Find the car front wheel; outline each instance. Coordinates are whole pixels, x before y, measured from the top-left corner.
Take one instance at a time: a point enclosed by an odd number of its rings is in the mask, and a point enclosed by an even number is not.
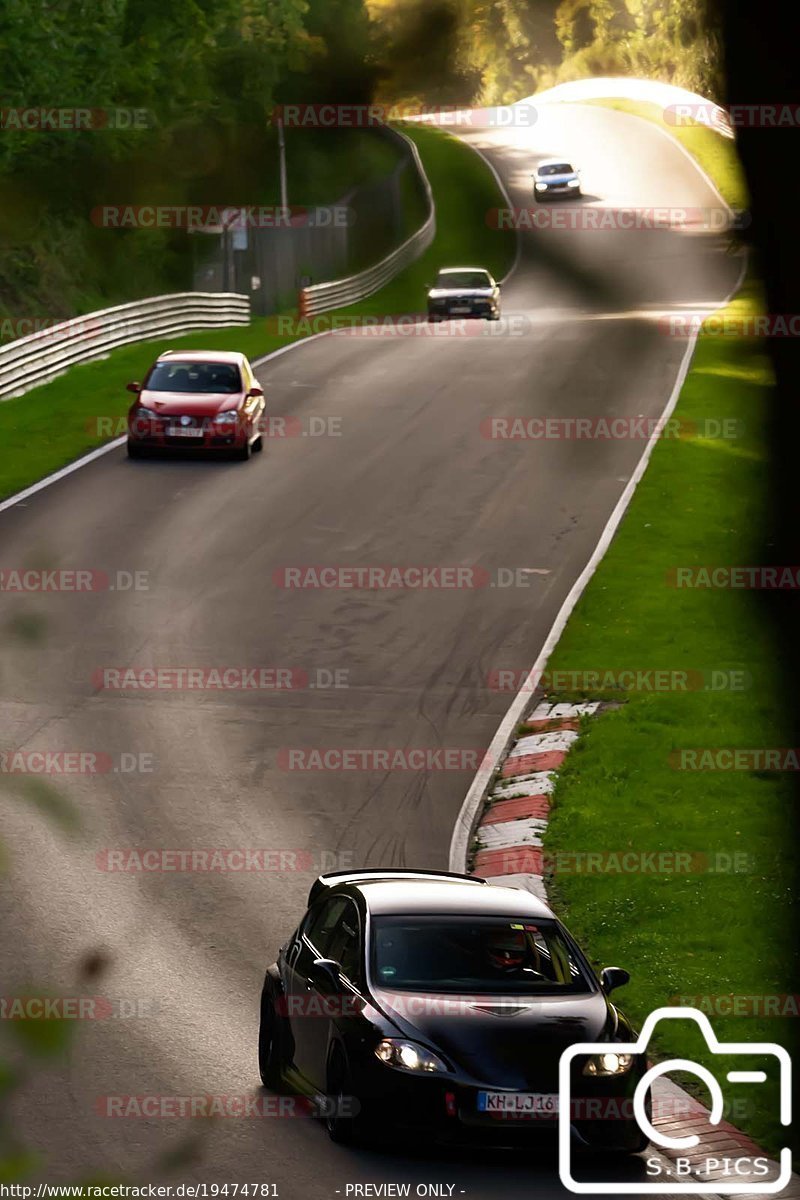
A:
[[[276,1011],[273,997],[266,992],[262,993],[258,1049],[259,1071],[263,1085],[272,1090],[278,1090],[283,1082],[283,1075],[287,1064],[286,1035],[285,1022]]]
[[[364,1119],[360,1112],[359,1100],[353,1094],[350,1072],[342,1049],[334,1049],[328,1066],[326,1091],[331,1110],[324,1121],[331,1140],[338,1144],[351,1145],[363,1139],[365,1134]]]

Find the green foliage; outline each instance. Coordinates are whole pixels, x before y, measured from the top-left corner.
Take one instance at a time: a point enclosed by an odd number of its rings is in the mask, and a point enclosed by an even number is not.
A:
[[[457,102],[490,104],[511,102],[556,83],[597,74],[630,74],[670,81],[715,98],[722,94],[720,41],[709,17],[708,0],[546,0],[435,0],[371,0],[372,10],[387,42],[384,89],[393,98],[419,99],[430,104],[449,101],[454,87],[460,89]],[[440,65],[430,71],[434,55]]]
[[[269,116],[275,104],[293,94],[305,100],[330,99],[335,80],[337,98],[344,101],[368,98],[375,66],[370,64],[371,26],[363,0],[137,0],[7,0],[0,11],[0,108],[91,109],[91,128],[46,130],[5,127],[0,139],[0,315],[63,317],[111,303],[191,286],[193,242],[182,230],[110,231],[92,223],[91,211],[103,204],[272,204],[279,200],[276,135]],[[330,161],[337,165],[339,147],[333,133],[322,155],[323,169],[291,163],[296,187],[325,183]],[[339,197],[326,192],[313,198],[304,193],[297,203],[331,203]],[[129,117],[122,128],[112,118],[118,109]],[[342,177],[333,169],[331,187]]]

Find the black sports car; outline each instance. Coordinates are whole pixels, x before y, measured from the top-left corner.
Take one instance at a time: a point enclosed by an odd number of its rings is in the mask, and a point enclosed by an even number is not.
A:
[[[642,1056],[624,1053],[624,1044],[636,1038],[628,1021],[607,996],[630,977],[621,968],[607,968],[598,979],[573,939],[544,903],[525,891],[491,885],[473,877],[423,871],[367,870],[322,875],[311,888],[306,915],[266,972],[261,1001],[259,1064],[263,1083],[273,1089],[289,1084],[308,1096],[334,1099],[326,1118],[330,1136],[339,1141],[404,1129],[439,1140],[516,1140],[557,1128],[560,1053],[575,1042],[609,1042],[609,1053],[576,1058],[571,1072],[572,1134],[587,1146],[624,1153],[640,1152],[647,1144],[632,1117],[632,1096],[646,1066]]]

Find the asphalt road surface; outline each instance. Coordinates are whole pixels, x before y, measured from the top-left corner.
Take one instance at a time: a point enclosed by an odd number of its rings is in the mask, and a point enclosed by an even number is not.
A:
[[[5,749],[98,752],[107,771],[49,779],[80,815],[81,833],[68,836],[13,794],[27,779],[8,777],[2,833],[11,857],[2,887],[2,994],[102,995],[138,1015],[82,1021],[67,1059],[43,1064],[15,1098],[12,1115],[27,1144],[41,1155],[40,1178],[53,1182],[101,1174],[135,1181],[271,1182],[285,1200],[327,1200],[360,1183],[444,1184],[469,1197],[563,1196],[551,1155],[341,1150],[310,1120],[228,1118],[213,1122],[101,1116],[104,1096],[257,1095],[257,1002],[264,966],[297,922],[316,870],[361,865],[445,867],[452,826],[473,772],[511,697],[488,686],[491,671],[528,669],[643,451],[643,439],[507,441],[485,436],[488,418],[658,417],[672,390],[687,343],[660,331],[656,314],[712,308],[733,288],[742,265],[715,232],[587,229],[525,233],[518,267],[504,289],[505,312],[523,320],[521,337],[482,326],[480,337],[325,338],[267,362],[259,370],[272,416],[290,417],[289,432],[249,463],[130,462],[116,450],[1,515],[2,566],[91,569],[140,575],[138,588],[2,597],[4,641],[0,711]],[[581,164],[587,208],[614,214],[631,206],[718,208],[719,200],[689,160],[652,126],[596,107],[553,106],[532,129],[472,133],[505,179],[515,205],[530,206],[530,173],[537,159],[565,153]],[[98,688],[98,668],[290,668],[303,686],[291,691],[121,691]],[[414,590],[288,589],[280,584],[286,567],[474,566],[476,586]],[[283,871],[104,871],[107,850],[284,849]],[[463,751],[456,770],[411,763],[408,770],[287,770],[292,749],[381,751],[396,748]],[[167,1175],[162,1155],[199,1136],[199,1155]],[[81,962],[97,949],[109,956],[106,971],[81,984]]]

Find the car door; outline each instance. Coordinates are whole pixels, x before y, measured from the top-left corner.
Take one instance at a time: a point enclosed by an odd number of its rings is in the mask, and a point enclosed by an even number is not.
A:
[[[315,959],[330,957],[329,951],[337,925],[349,901],[345,895],[326,896],[310,909],[299,930],[294,942],[287,950],[285,986],[288,1013],[294,1044],[294,1065],[306,1079],[319,1087],[319,1048],[323,1033],[327,1037],[328,1020],[324,1014],[323,998],[310,982],[311,965]]]
[[[262,425],[262,420],[265,409],[265,402],[264,397],[251,397],[249,393],[253,387],[261,387],[256,379],[249,361],[245,360],[242,365],[242,378],[245,395],[244,405],[249,419],[249,426],[248,435],[252,437],[258,432]]]
[[[349,897],[343,897],[345,904],[336,922],[324,956],[338,963],[341,969],[341,990],[332,994],[329,989],[313,986],[309,990],[312,1012],[318,1015],[315,1020],[309,1020],[307,1029],[308,1077],[321,1091],[326,1088],[328,1055],[332,1032],[336,1026],[343,1031],[360,1019],[359,988],[361,973],[360,925],[357,907]]]

